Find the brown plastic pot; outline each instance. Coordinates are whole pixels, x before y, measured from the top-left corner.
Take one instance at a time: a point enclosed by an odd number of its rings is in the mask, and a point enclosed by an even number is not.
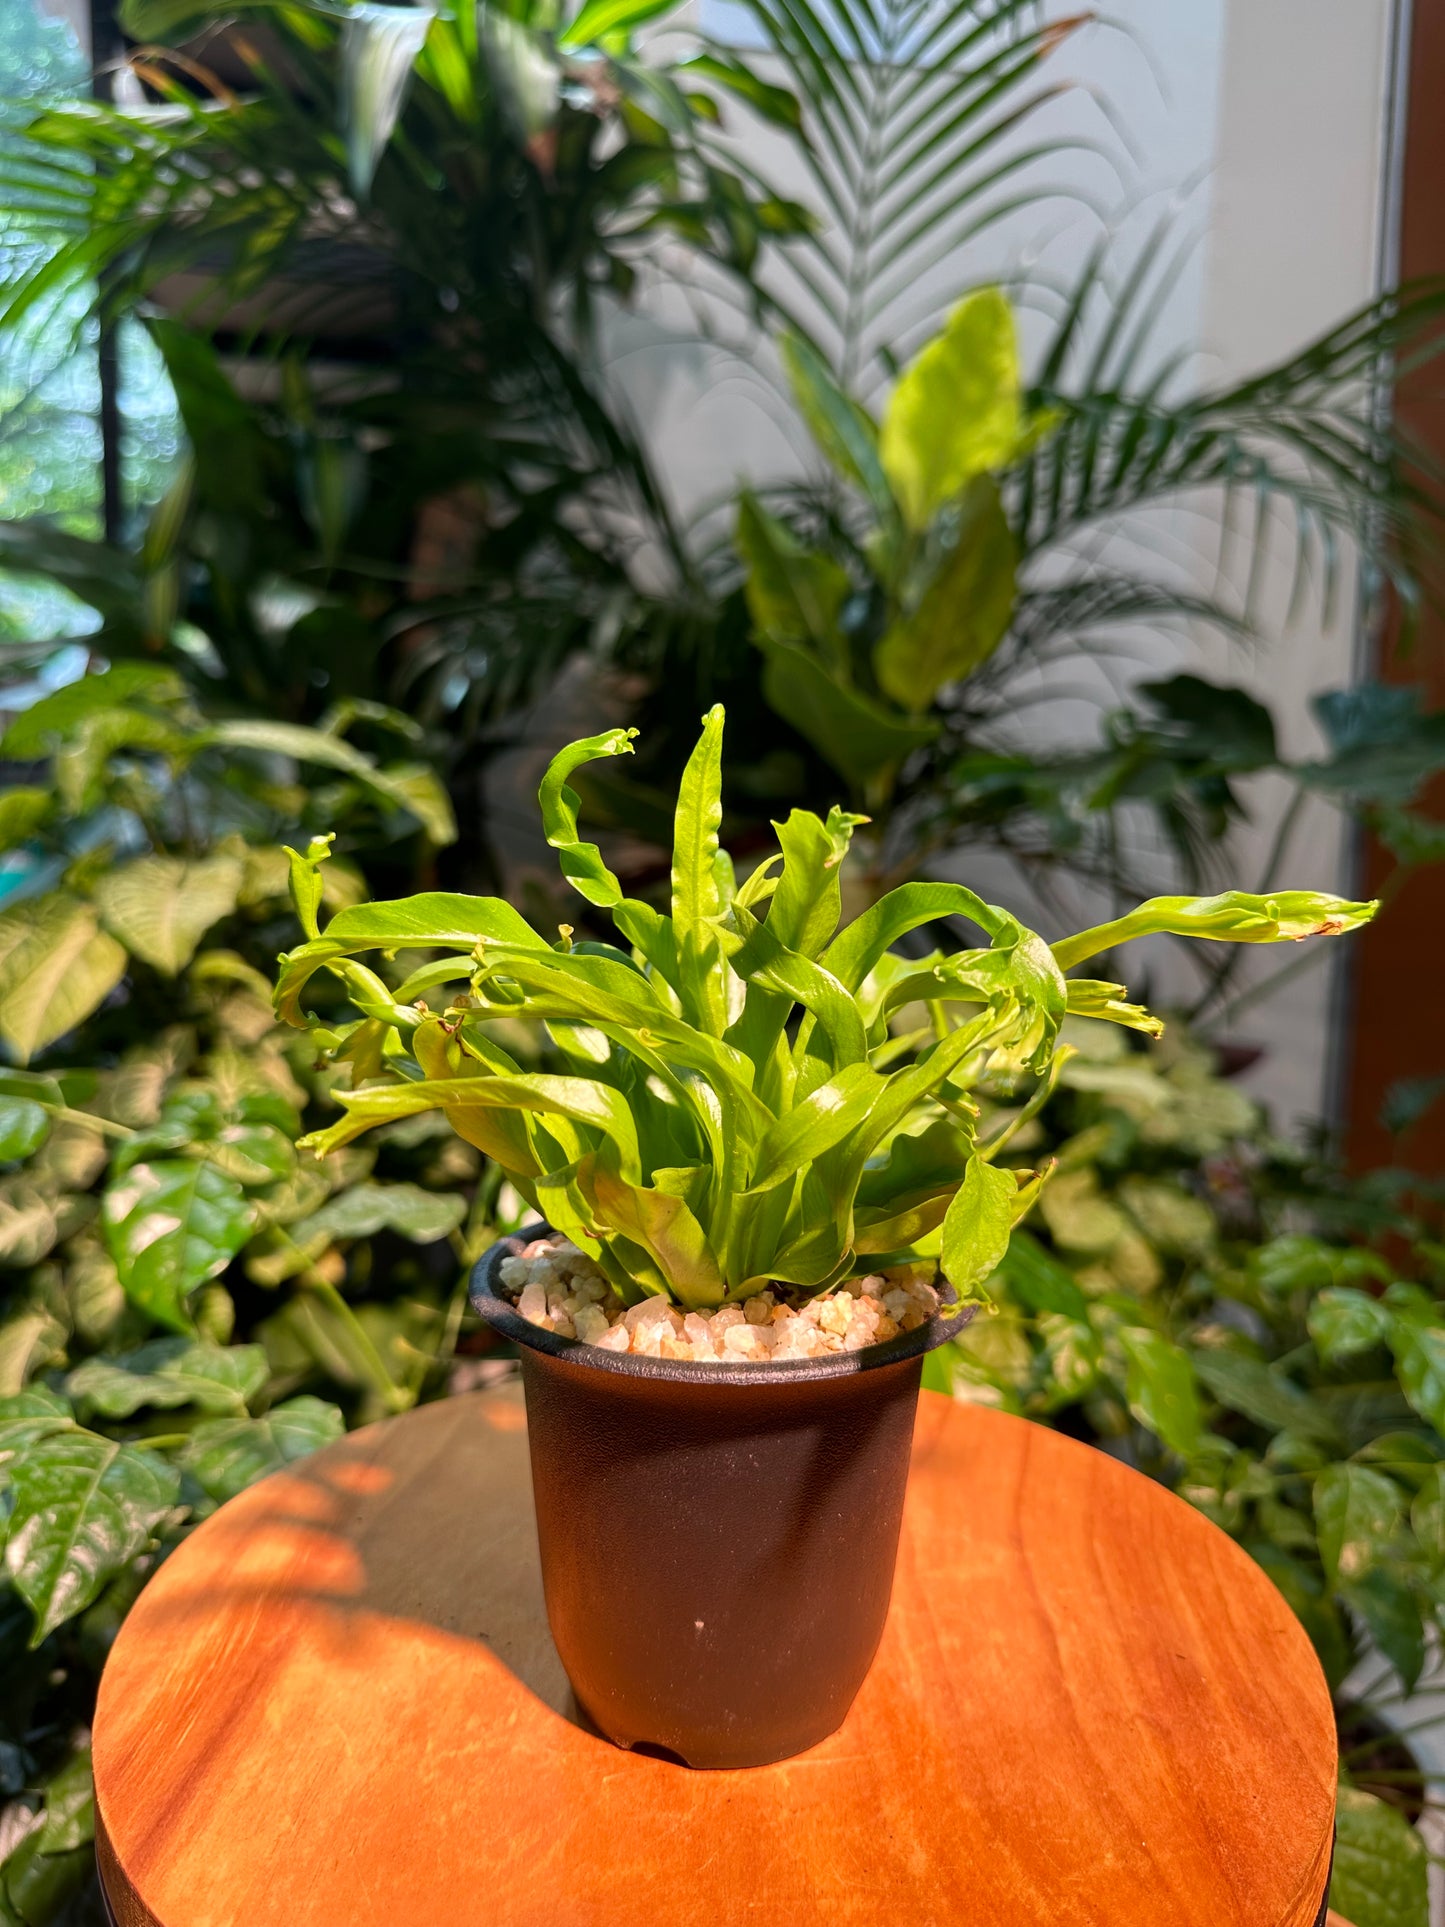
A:
[[[619,1747],[644,1747],[695,1767],[730,1768],[776,1762],[813,1746],[840,1726],[874,1658],[888,1612],[923,1356],[966,1324],[972,1307],[940,1314],[923,1327],[861,1352],[768,1363],[698,1363],[614,1353],[558,1336],[524,1319],[500,1294],[499,1263],[548,1230],[538,1223],[492,1246],[473,1271],[471,1302],[493,1329],[520,1347],[543,1581],[551,1633],[583,1713]]]

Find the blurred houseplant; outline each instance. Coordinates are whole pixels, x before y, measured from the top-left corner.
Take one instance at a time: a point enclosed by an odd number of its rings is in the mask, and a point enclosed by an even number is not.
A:
[[[1404,865],[1438,858],[1438,839],[1409,807],[1445,758],[1445,719],[1419,713],[1411,692],[1361,686],[1314,699],[1328,755],[1289,763],[1280,755],[1271,713],[1245,691],[1188,674],[1142,684],[1105,716],[1099,744],[1044,749],[1022,744],[1017,709],[1039,671],[1114,645],[1131,624],[1208,623],[1239,639],[1251,630],[1248,602],[1199,593],[1136,565],[1102,570],[1077,549],[1088,526],[1143,512],[1213,482],[1228,494],[1258,490],[1257,512],[1298,492],[1300,584],[1319,545],[1326,595],[1335,593],[1335,543],[1362,541],[1364,568],[1416,590],[1407,555],[1428,510],[1350,387],[1398,329],[1425,326],[1436,298],[1423,294],[1409,319],[1388,310],[1351,322],[1292,364],[1226,394],[1192,396],[1166,407],[1151,383],[1136,401],[1106,390],[1087,399],[1058,385],[1081,315],[1072,310],[1036,380],[1024,379],[1014,313],[999,289],[968,296],[900,374],[878,418],[838,384],[812,341],[785,334],[780,349],[795,401],[825,466],[821,482],[743,494],[734,531],[746,614],[724,605],[719,645],[700,684],[773,713],[729,797],[738,831],[769,807],[812,801],[841,780],[872,817],[873,888],[921,870],[961,844],[991,843],[1036,872],[1057,865],[1125,892],[1164,885],[1172,870],[1198,889],[1217,876],[1227,834],[1245,815],[1240,780],[1268,771],[1292,785],[1260,889],[1272,888],[1309,796],[1366,813]],[[684,707],[699,683],[679,653],[639,713],[661,732],[643,783],[660,781]],[[1291,431],[1359,446],[1308,483],[1289,473]],[[621,823],[646,834],[649,798],[616,781],[594,785]],[[1096,435],[1081,446],[1080,415],[1094,408]],[[734,578],[731,556],[716,558],[720,591]]]
[[[138,314],[156,329],[196,458],[197,539],[180,550],[179,584],[145,629],[147,648],[171,651],[177,617],[206,631],[227,685],[251,705],[279,699],[294,720],[311,720],[340,695],[397,699],[426,721],[444,720],[457,751],[544,684],[566,654],[631,619],[635,598],[627,563],[644,536],[687,567],[641,450],[601,393],[595,311],[603,290],[622,297],[656,253],[709,258],[745,284],[762,236],[795,230],[799,211],[746,188],[711,140],[717,93],[742,92],[762,111],[787,118],[790,103],[736,61],[639,62],[628,29],[655,5],[594,5],[563,27],[550,10],[277,4],[225,7],[136,0],[122,10],[149,105],[45,104],[14,129],[2,162],[6,202],[37,243],[0,310],[0,327],[32,326],[64,290],[89,283],[100,315]],[[6,561],[54,575],[85,596],[129,563],[29,526],[6,530]],[[241,403],[193,338],[207,332],[241,359]],[[108,653],[137,646],[107,622]],[[157,303],[192,326],[156,323]]]
[[[1445,1296],[1438,1189],[1401,1171],[1348,1181],[1324,1155],[1274,1138],[1257,1107],[1215,1069],[1212,1054],[1173,1030],[1146,1053],[1115,1032],[1067,1028],[1080,1054],[1062,1069],[1058,1092],[1016,1140],[1020,1158],[1057,1160],[1032,1230],[1017,1232],[990,1289],[998,1308],[930,1361],[931,1383],[1065,1429],[1163,1479],[1244,1544],[1284,1592],[1310,1633],[1340,1704],[1345,1763],[1362,1781],[1342,1802],[1334,1905],[1362,1927],[1426,1927],[1424,1846],[1399,1814],[1432,1793],[1404,1759],[1380,1773],[1371,1721],[1411,1729],[1407,1698],[1440,1631],[1442,1604],[1441,1506],[1445,1465]],[[1366,1641],[1390,1663],[1401,1689],[1359,1702],[1354,1674]]]
[[[479,1160],[414,1128],[319,1172],[297,1158],[296,1139],[328,1113],[327,1080],[272,1018],[265,976],[286,924],[283,825],[342,824],[351,851],[396,852],[451,835],[447,798],[429,769],[368,754],[347,738],[357,726],[406,749],[415,726],[373,708],[333,713],[325,728],[207,717],[171,670],[123,661],[42,699],[11,725],[0,752],[32,779],[0,792],[0,827],[22,887],[0,914],[0,1034],[16,1067],[0,1074],[0,1478],[8,1542],[0,1635],[0,1770],[9,1806],[0,1878],[1,1918],[47,1920],[89,1876],[85,1738],[96,1673],[120,1616],[158,1553],[229,1493],[355,1421],[403,1409],[446,1372],[462,1315],[461,1268],[492,1232],[497,1173],[478,1183]],[[327,885],[334,905],[365,892],[353,863],[337,862]]]

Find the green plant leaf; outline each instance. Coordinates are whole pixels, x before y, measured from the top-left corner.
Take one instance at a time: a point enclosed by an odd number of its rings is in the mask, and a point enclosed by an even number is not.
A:
[[[874,648],[874,666],[880,688],[912,715],[924,712],[944,687],[973,673],[991,656],[1009,629],[1016,598],[1017,549],[996,484],[982,477],[971,485],[963,501],[955,536],[912,609],[894,622]]]
[[[160,703],[174,700],[183,693],[183,685],[171,670],[140,663],[121,663],[101,672],[92,672],[40,699],[10,722],[0,747],[6,757],[20,762],[43,757],[68,738],[87,718],[137,699]]]
[[[180,758],[188,747],[185,735],[168,719],[139,709],[111,708],[83,718],[72,736],[55,754],[53,765],[56,794],[63,810],[74,818],[101,806],[105,799],[105,780],[119,752],[125,751],[150,751],[167,758]]]
[[[1087,1319],[1087,1300],[1069,1270],[1050,1255],[1038,1241],[1026,1231],[1014,1230],[1001,1273],[1001,1281],[1009,1293],[1035,1314],[1054,1314],[1081,1323]]]
[[[672,8],[676,0],[584,0],[584,4],[558,37],[558,46],[572,48],[610,42],[613,35],[627,35],[636,27]]]
[[[764,81],[740,59],[714,52],[689,56],[678,65],[685,76],[697,75],[712,80],[744,100],[765,120],[794,132],[800,130],[802,117],[801,106],[796,96],[787,90]]]
[[[760,643],[765,659],[763,678],[764,695],[773,711],[790,722],[827,762],[856,789],[884,772],[895,770],[912,752],[934,741],[940,731],[936,721],[906,719],[836,678],[817,656],[798,646],[765,636]]]
[[[349,181],[358,199],[368,196],[379,161],[396,125],[414,63],[426,41],[436,9],[425,0],[416,5],[383,5],[374,0],[360,0],[348,8],[343,25],[342,56],[342,120],[346,140]]]
[[[785,1181],[840,1143],[869,1119],[886,1088],[885,1080],[867,1064],[851,1064],[799,1101],[772,1123],[759,1141],[752,1160],[755,1176],[752,1190],[759,1195]]]
[[[264,1349],[258,1345],[222,1346],[177,1337],[156,1339],[131,1352],[91,1358],[72,1370],[65,1381],[68,1396],[110,1419],[127,1418],[142,1407],[171,1408],[192,1404],[205,1412],[242,1412],[265,1385],[269,1369]]]
[[[1417,1542],[1431,1572],[1437,1573],[1445,1569],[1445,1464],[1436,1463],[1427,1470],[1411,1506],[1411,1525]]]
[[[1406,1318],[1397,1318],[1392,1323],[1390,1341],[1394,1350],[1399,1382],[1412,1407],[1439,1433],[1445,1434],[1445,1329]]]
[[[258,416],[227,375],[215,347],[202,330],[180,319],[168,316],[151,319],[146,330],[159,350],[176,397],[194,467],[194,486],[197,504],[203,511],[230,518],[265,513],[267,447]]]
[[[1344,1444],[1328,1412],[1288,1379],[1261,1361],[1227,1349],[1198,1347],[1191,1354],[1196,1375],[1219,1402],[1273,1432],[1287,1431],[1341,1451]]]
[[[794,809],[783,823],[774,824],[784,864],[768,912],[767,927],[784,947],[808,959],[817,958],[836,931],[841,911],[841,869],[855,829],[869,820],[832,807],[825,822],[811,812]]]
[[[378,767],[370,757],[333,733],[292,723],[237,719],[216,722],[194,739],[198,746],[212,745],[225,749],[244,749],[295,760],[300,763],[335,769],[353,777],[382,800],[417,817],[434,841],[451,842],[456,834],[450,804],[432,771],[416,764],[399,765],[391,770]]]
[[[0,1035],[23,1063],[90,1016],[123,976],[127,959],[125,949],[100,927],[94,908],[63,891],[0,912]]]
[[[1360,1581],[1386,1549],[1400,1526],[1404,1509],[1404,1496],[1395,1482],[1379,1471],[1350,1462],[1327,1465],[1315,1480],[1313,1504],[1321,1555],[1330,1584]]]
[[[32,1100],[16,1096],[0,1095],[0,1161],[18,1161],[28,1158],[45,1142],[50,1130],[50,1115],[44,1107]]]
[[[488,939],[545,952],[549,947],[505,899],[437,893],[426,893],[384,904],[362,904],[337,912],[320,936],[282,956],[276,991],[276,1013],[285,1021],[303,1028],[305,1021],[300,1005],[300,994],[315,971],[335,961],[377,948],[386,951],[448,947],[470,950]]]
[[[29,840],[47,819],[54,806],[53,793],[48,789],[33,787],[15,787],[0,792],[0,851],[7,851]]]
[[[1355,1927],[1429,1927],[1428,1854],[1421,1836],[1393,1805],[1353,1786],[1341,1785],[1337,1799],[1335,1856],[1330,1888],[1330,1906]]]
[[[37,1618],[33,1645],[91,1603],[109,1581],[141,1551],[177,1500],[180,1474],[154,1454],[82,1431],[71,1430],[46,1437],[9,1467],[14,1503],[5,1555],[6,1570]]]
[[[583,1159],[578,1172],[579,1188],[596,1202],[596,1219],[643,1249],[653,1259],[676,1302],[694,1309],[719,1305],[724,1297],[724,1284],[716,1256],[699,1221],[682,1197],[657,1188],[630,1184],[608,1168],[607,1161]]]
[[[107,1245],[128,1298],[157,1321],[185,1333],[191,1326],[187,1299],[200,1285],[219,1274],[249,1239],[254,1228],[253,1211],[238,1183],[207,1164],[189,1160],[159,1160],[135,1165],[108,1188],[102,1200],[102,1224]]]
[[[617,1143],[623,1174],[635,1182],[639,1175],[638,1141],[633,1116],[623,1096],[611,1088],[584,1078],[537,1074],[520,1076],[459,1077],[445,1080],[420,1080],[335,1093],[347,1114],[337,1123],[300,1141],[300,1146],[324,1155],[376,1124],[435,1108],[447,1111],[460,1135],[473,1142],[468,1113],[534,1113],[542,1117],[565,1119],[594,1128]],[[503,1162],[505,1146],[482,1146]]]
[[[1007,466],[1016,456],[1024,429],[1016,324],[1011,307],[1000,289],[985,289],[965,298],[951,313],[942,331],[921,350],[898,379],[884,416],[879,447],[882,464],[910,528],[926,529],[943,504],[957,497],[974,478]]]
[[[1108,1021],[1137,1030],[1155,1038],[1164,1035],[1165,1024],[1143,1007],[1127,1002],[1127,986],[1085,979],[1070,979],[1067,983],[1067,1013],[1071,1016]]]
[[[1127,1361],[1126,1398],[1135,1419],[1181,1457],[1192,1458],[1199,1449],[1203,1426],[1193,1363],[1188,1353],[1160,1334],[1143,1328],[1123,1329],[1118,1336]]]
[[[1015,1172],[985,1162],[975,1154],[968,1159],[962,1183],[949,1204],[943,1223],[941,1261],[944,1274],[962,1300],[983,1293],[991,1276],[1005,1258],[1016,1219],[1020,1186]]]
[[[131,952],[167,976],[175,976],[188,964],[205,932],[235,910],[244,872],[241,859],[223,854],[192,862],[162,855],[142,856],[107,873],[96,885],[95,900],[106,927]]]
[[[615,728],[568,745],[550,761],[538,793],[544,831],[549,845],[558,851],[562,874],[587,901],[606,908],[622,902],[623,893],[616,877],[604,862],[597,845],[580,840],[578,833],[579,797],[566,780],[576,768],[594,760],[632,754],[636,729]]]
[[[1095,955],[1143,935],[1165,933],[1190,938],[1238,943],[1269,943],[1343,934],[1371,921],[1379,902],[1355,903],[1322,892],[1277,892],[1268,896],[1232,891],[1209,897],[1163,897],[1150,899],[1128,915],[1061,941],[1052,947],[1060,969],[1067,970]]]
[[[684,769],[678,790],[671,869],[671,910],[678,971],[678,987],[686,1020],[705,1033],[720,1038],[730,1022],[726,967],[723,960],[718,922],[724,906],[718,878],[719,830],[721,819],[721,752],[724,718],[723,706],[715,705],[704,720],[704,730]]]
[[[21,1455],[27,1452],[39,1441],[55,1433],[74,1429],[74,1420],[69,1402],[46,1386],[38,1384],[0,1398],[0,1485],[9,1466]]]
[[[987,903],[964,885],[938,882],[906,883],[887,893],[844,928],[822,956],[823,965],[851,991],[857,991],[891,947],[911,931],[929,923],[959,916],[972,922],[994,939],[1019,928],[1006,913]]]
[[[805,549],[780,520],[768,513],[751,493],[744,492],[739,500],[735,537],[739,555],[746,567],[745,592],[749,611],[760,635],[770,641],[793,644],[812,642],[839,659],[838,618],[851,589],[846,571],[830,558]]]
[[[288,1132],[268,1123],[241,1123],[223,1127],[206,1145],[206,1158],[217,1169],[248,1187],[264,1186],[287,1179],[295,1168],[294,1131]]]
[[[423,764],[399,764],[386,765],[369,776],[368,785],[386,800],[400,807],[416,819],[427,839],[438,848],[448,847],[457,840],[457,824],[450,796],[443,781],[434,769]]]
[[[46,1854],[60,1854],[86,1845],[94,1838],[95,1824],[94,1790],[90,1747],[79,1748],[45,1783],[45,1815],[39,1838],[39,1852]]]
[[[739,906],[733,913],[745,941],[730,954],[729,963],[735,974],[749,983],[756,982],[798,1004],[815,1017],[827,1037],[835,1067],[864,1062],[867,1054],[867,1034],[855,1000],[819,962],[786,949],[776,938],[771,917],[766,923],[757,922]]]
[[[394,1230],[418,1245],[436,1242],[458,1227],[467,1214],[466,1199],[460,1195],[430,1191],[411,1183],[382,1183],[368,1180],[341,1191],[318,1210],[289,1227],[292,1238],[303,1245],[319,1238],[367,1238],[384,1229]]]
[[[1308,1330],[1323,1360],[1331,1365],[1382,1344],[1388,1339],[1394,1321],[1388,1308],[1377,1299],[1360,1290],[1341,1287],[1327,1287],[1311,1299],[1307,1314]]]
[[[1393,1573],[1381,1567],[1373,1567],[1356,1581],[1340,1581],[1338,1595],[1364,1623],[1373,1641],[1399,1674],[1407,1693],[1413,1692],[1419,1681],[1425,1661],[1425,1634],[1420,1605],[1407,1584]]]
[[[839,473],[863,490],[881,518],[897,517],[897,506],[879,454],[877,425],[865,409],[838,386],[820,355],[801,336],[785,335],[779,345],[782,361],[796,403],[818,447]]]
[[[223,1503],[257,1480],[303,1458],[344,1434],[344,1419],[336,1405],[305,1395],[284,1402],[261,1418],[216,1419],[196,1426],[181,1454],[181,1464],[215,1502]]]

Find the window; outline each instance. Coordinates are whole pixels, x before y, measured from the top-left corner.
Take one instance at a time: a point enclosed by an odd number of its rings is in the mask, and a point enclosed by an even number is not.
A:
[[[88,289],[73,287],[57,292],[42,313],[0,335],[0,524],[39,518],[68,534],[96,538],[104,529],[105,438],[102,432],[102,373],[97,328],[87,317]],[[163,491],[180,446],[174,406],[158,357],[141,327],[127,322],[116,333],[113,376],[115,400],[113,533],[124,538]],[[92,84],[90,60],[71,19],[60,15],[58,0],[5,0],[0,6],[0,141],[14,141],[16,125],[34,100],[89,92]],[[0,570],[0,645],[37,644],[85,634],[96,625],[95,614],[49,583],[11,570]],[[0,204],[0,286],[10,286],[42,257],[45,244],[19,191]]]

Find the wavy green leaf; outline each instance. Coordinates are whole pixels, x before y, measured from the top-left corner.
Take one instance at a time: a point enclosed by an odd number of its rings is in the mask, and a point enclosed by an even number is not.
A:
[[[154,854],[140,857],[109,872],[96,885],[95,901],[105,926],[131,953],[169,977],[177,975],[192,958],[202,937],[216,924],[235,910],[245,868],[240,858],[221,854],[195,861]]]
[[[386,904],[362,904],[337,912],[320,936],[284,955],[275,993],[278,1016],[299,1027],[305,1024],[298,999],[308,980],[324,965],[374,949],[390,951],[424,948],[470,948],[491,940],[544,951],[548,946],[508,902],[496,897],[472,897],[447,893],[425,893]]]
[[[1403,1518],[1404,1498],[1399,1487],[1383,1473],[1350,1461],[1327,1465],[1315,1481],[1313,1503],[1321,1555],[1330,1584],[1361,1580],[1389,1546]]]
[[[0,1094],[0,1161],[18,1161],[28,1158],[44,1143],[50,1132],[50,1114],[42,1105],[30,1099]]]
[[[953,539],[913,607],[894,622],[874,648],[874,667],[880,688],[911,714],[921,714],[934,702],[943,688],[972,674],[993,654],[1009,629],[1015,605],[1018,552],[996,484],[983,477],[972,484],[964,498]]]
[[[0,1035],[22,1063],[88,1018],[123,977],[127,959],[125,948],[101,928],[93,907],[62,891],[0,912]]]
[[[371,1237],[383,1229],[394,1230],[418,1245],[436,1242],[458,1227],[467,1214],[466,1198],[456,1194],[428,1191],[415,1184],[366,1181],[337,1194],[315,1212],[290,1226],[290,1235],[302,1245],[316,1239]]]
[[[248,1241],[254,1229],[254,1212],[239,1185],[208,1164],[189,1160],[159,1160],[135,1165],[108,1188],[103,1197],[101,1218],[105,1239],[127,1297],[158,1322],[186,1333],[192,1325],[187,1300],[200,1285],[219,1274]]]
[[[969,1157],[962,1183],[950,1202],[943,1223],[941,1258],[943,1272],[962,1301],[980,1295],[1006,1255],[1017,1214],[1020,1184],[1014,1171],[989,1164],[976,1154]]]
[[[1348,1784],[1340,1786],[1337,1802],[1335,1855],[1330,1887],[1330,1906],[1355,1927],[1429,1927],[1428,1853],[1421,1837],[1394,1805]]]
[[[88,1359],[68,1374],[65,1388],[72,1399],[109,1419],[127,1418],[146,1406],[162,1409],[191,1405],[208,1412],[242,1412],[266,1384],[269,1369],[264,1349],[258,1345],[223,1346],[178,1337],[156,1339],[130,1352]]]
[[[544,832],[549,845],[558,851],[562,874],[587,901],[606,908],[622,902],[623,893],[616,877],[604,863],[597,845],[579,840],[578,817],[582,801],[566,780],[576,768],[594,760],[632,754],[636,729],[615,728],[568,745],[550,761],[538,794]]]
[[[874,903],[843,930],[823,955],[822,964],[849,989],[856,992],[873,969],[894,944],[916,928],[954,916],[969,919],[993,939],[1015,924],[1004,912],[988,904],[962,884],[918,882],[901,885]]]
[[[1125,916],[1070,937],[1052,947],[1060,969],[1068,970],[1091,957],[1140,936],[1162,933],[1197,939],[1237,943],[1269,943],[1343,934],[1367,924],[1379,910],[1378,902],[1351,902],[1323,892],[1289,891],[1263,895],[1232,891],[1209,897],[1162,897],[1150,899]]]
[[[13,1507],[5,1553],[6,1571],[35,1615],[34,1645],[97,1598],[104,1585],[141,1552],[178,1498],[179,1472],[153,1453],[76,1429],[45,1437],[10,1466]]]
[[[1307,1313],[1308,1330],[1324,1361],[1331,1364],[1382,1344],[1387,1340],[1394,1322],[1390,1310],[1377,1299],[1360,1290],[1346,1287],[1327,1287],[1312,1298]]]
[[[310,1396],[300,1396],[273,1407],[263,1418],[218,1419],[197,1424],[179,1458],[183,1467],[217,1504],[228,1500],[259,1479],[288,1466],[341,1437],[345,1431],[343,1415],[337,1406]]]
[[[906,719],[838,678],[818,656],[803,648],[765,634],[759,641],[765,658],[763,688],[771,709],[787,719],[849,785],[859,789],[884,773],[896,771],[909,755],[935,741],[939,731],[936,721]]]
[[[1191,1356],[1161,1334],[1146,1329],[1136,1328],[1122,1330],[1119,1335],[1127,1363],[1126,1395],[1133,1417],[1182,1458],[1191,1458],[1199,1449],[1203,1425]]]
[[[1024,427],[1016,324],[1008,300],[999,289],[985,289],[967,297],[953,309],[942,331],[919,352],[897,381],[883,419],[879,443],[880,459],[908,523],[914,529],[926,529],[944,504],[957,498],[974,478],[1007,466],[1016,457]]]
[[[780,353],[795,401],[814,439],[835,470],[861,488],[880,517],[896,517],[897,505],[880,457],[878,427],[866,410],[840,388],[819,353],[801,336],[785,335],[780,344]]]
[[[0,851],[7,851],[29,840],[47,819],[54,807],[54,795],[50,789],[35,787],[14,787],[0,792]]]
[[[744,492],[739,500],[735,537],[738,552],[747,572],[744,585],[749,612],[762,638],[779,643],[813,643],[838,656],[837,621],[851,588],[846,572],[829,558],[805,548],[778,519],[768,513],[751,493]]]
[[[719,883],[719,830],[721,822],[721,751],[725,710],[716,704],[704,720],[704,730],[684,769],[678,790],[671,869],[671,913],[684,1018],[699,1030],[720,1039],[729,1021],[727,976],[718,924],[724,905]]]

